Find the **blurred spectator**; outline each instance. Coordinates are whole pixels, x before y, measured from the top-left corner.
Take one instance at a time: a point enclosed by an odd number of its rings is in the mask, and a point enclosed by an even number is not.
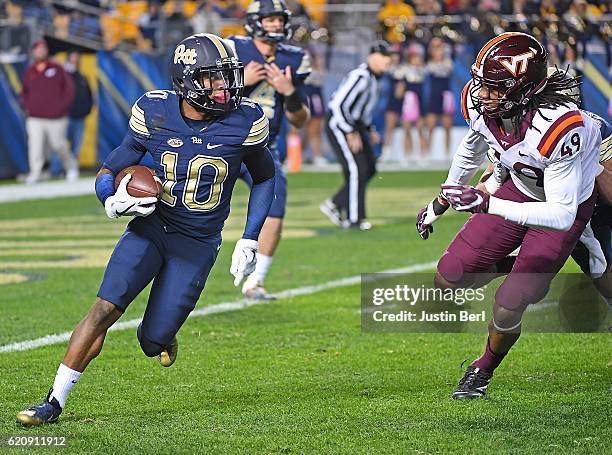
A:
[[[391,91],[385,112],[385,123],[384,142],[381,161],[392,161],[395,159],[392,147],[394,133],[400,119],[402,112],[403,101],[405,90],[405,82],[402,70],[400,66],[400,59],[399,46],[398,44],[391,55],[392,59],[392,65],[388,75],[391,80]]]
[[[386,0],[384,5],[379,12],[378,17],[383,33],[384,38],[391,43],[400,43],[405,40],[405,36],[402,31],[403,29],[403,25],[411,18],[415,16],[415,12],[413,8],[405,3],[401,0]]]
[[[23,9],[20,3],[8,1],[4,6],[4,10],[6,17],[6,21],[5,26],[0,27],[0,60],[3,62],[13,62],[20,59],[25,59],[24,55],[27,55],[30,44],[31,34],[30,28],[24,22]]]
[[[513,5],[513,14],[522,15],[532,15],[540,13],[541,0],[514,0]],[[560,1],[556,3],[561,3]]]
[[[221,5],[220,12],[222,18],[241,19],[246,18],[246,11],[240,3],[239,0],[227,0]]]
[[[595,7],[591,7],[585,0],[573,0],[568,10],[563,14],[563,18],[570,32],[581,45],[583,49],[586,47],[586,42],[597,33],[597,28],[593,23],[594,18],[599,14],[599,10]]]
[[[542,0],[540,4],[539,13],[543,18],[551,19],[557,16],[557,5],[555,0]]]
[[[300,1],[296,0],[287,0],[286,3],[288,8],[291,12],[292,16],[292,20],[295,20],[299,22],[306,22],[310,21],[310,16],[304,6]]]
[[[221,34],[221,16],[215,7],[215,0],[198,0],[197,5],[196,13],[191,19],[191,26],[193,27],[194,33],[211,33],[217,35]]]
[[[429,153],[431,146],[431,141],[434,127],[436,126],[440,117],[442,118],[442,123],[445,134],[445,153],[450,156],[450,135],[453,122],[453,117],[455,110],[455,99],[453,94],[450,90],[450,82],[453,72],[453,62],[450,57],[450,53],[445,43],[440,38],[434,38],[430,43],[428,49],[429,58],[426,67],[429,80],[429,94],[426,105],[426,114],[424,133],[424,146]]]
[[[140,18],[138,22],[140,33],[148,45],[153,48],[158,48],[159,43],[157,38],[159,29],[163,21],[163,15],[161,9],[161,5],[159,0],[150,0],[148,3],[147,10]]]
[[[548,66],[551,67],[555,67],[557,68],[562,69],[562,62],[561,62],[558,50],[556,46],[550,43],[547,45],[548,55]]]
[[[327,160],[323,157],[321,149],[321,138],[323,122],[325,111],[322,89],[324,81],[324,72],[325,64],[323,54],[324,50],[317,47],[315,42],[311,42],[307,50],[311,58],[312,70],[310,74],[304,82],[304,92],[308,99],[308,105],[310,110],[311,116],[306,128],[304,139],[304,147],[310,147],[312,154],[312,162],[316,165],[322,165],[327,163]]]
[[[99,16],[86,13],[78,10],[74,10],[71,15],[71,18],[69,26],[70,35],[84,38],[94,40],[99,37],[101,32],[100,27]]]
[[[71,13],[73,12],[73,8],[63,4],[56,3],[52,3],[53,17],[53,21],[54,33],[56,37],[63,39],[68,38],[70,33],[69,26],[70,28]]]
[[[80,65],[80,53],[75,50],[68,52],[63,68],[66,72],[70,74],[74,83],[75,91],[75,96],[70,108],[68,116],[67,139],[69,140],[72,154],[78,162],[85,128],[85,120],[93,106],[93,96],[88,81],[79,71]],[[54,156],[50,164],[50,170],[52,176],[61,175],[61,161]]]
[[[500,13],[501,8],[501,4],[500,0],[480,0],[478,3],[478,7],[479,11],[484,12],[482,13],[487,12]]]
[[[17,2],[13,1],[9,1],[2,5],[3,10],[3,14],[6,18],[8,25],[19,25],[23,24],[23,8],[21,4]]]
[[[444,0],[443,5],[443,9],[446,14],[458,14],[463,12],[462,9],[462,5],[463,7],[461,0]]]
[[[422,157],[427,151],[425,145],[423,131],[423,121],[421,111],[423,104],[423,92],[425,77],[425,68],[423,58],[423,50],[421,46],[415,43],[410,45],[405,52],[405,64],[401,65],[401,74],[405,82],[406,90],[404,96],[402,110],[402,116],[404,131],[404,151],[405,157],[411,157],[413,153],[412,129],[415,125],[420,141],[420,149]]]
[[[303,4],[297,0],[287,0],[286,2],[287,6],[291,13],[291,26],[293,30],[292,42],[297,43],[308,41],[310,37],[310,31],[314,28],[314,24],[312,23],[311,18]]]
[[[67,136],[70,142],[72,155],[78,160],[79,152],[81,147],[85,125],[85,120],[93,106],[93,96],[87,79],[83,76],[79,70],[80,66],[80,53],[76,51],[72,51],[68,53],[67,59],[64,65],[64,69],[71,75],[74,83],[75,91],[74,99],[70,107]]]
[[[565,45],[564,60],[561,66],[562,69],[567,71],[571,76],[581,79],[583,75],[583,71],[584,63],[583,59],[579,57],[577,51],[576,47],[570,44]],[[580,103],[579,108],[583,108],[583,88],[581,83],[578,88],[580,96]]]
[[[440,3],[436,0],[414,0],[413,2],[415,7],[415,11],[417,15],[434,15],[442,13],[442,7]]]
[[[43,40],[36,42],[32,48],[32,56],[34,61],[27,69],[24,77],[21,98],[23,106],[27,115],[26,124],[26,129],[28,137],[28,156],[30,172],[26,179],[26,183],[34,183],[39,181],[45,161],[45,144],[47,140],[52,148],[60,155],[67,179],[72,181],[78,178],[79,171],[77,162],[70,152],[70,148],[66,136],[68,121],[67,115],[74,98],[74,84],[71,77],[67,74],[61,66],[49,60],[47,43]]]

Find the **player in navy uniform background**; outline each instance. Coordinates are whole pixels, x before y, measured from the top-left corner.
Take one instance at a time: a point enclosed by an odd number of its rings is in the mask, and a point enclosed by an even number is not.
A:
[[[157,356],[164,367],[175,362],[178,346],[176,334],[196,304],[220,248],[223,224],[229,213],[232,190],[244,162],[253,180],[244,235],[236,244],[230,270],[237,284],[255,268],[257,240],[274,195],[274,161],[267,147],[268,121],[259,105],[243,98],[243,67],[229,44],[215,35],[201,34],[186,38],[175,48],[171,70],[175,93],[161,90],[146,93],[133,105],[128,132],[121,145],[110,154],[96,180],[96,192],[109,217],[135,215],[110,257],[95,305],[75,329],[46,400],[18,414],[17,421],[25,425],[37,425],[57,420],[64,407],[68,394],[91,360],[99,354],[107,331],[139,293],[153,280],[147,307],[137,333],[142,350],[149,357]],[[136,198],[129,195],[126,188],[131,176],[125,176],[115,193],[114,184],[115,175],[125,168],[138,163],[146,152],[150,152],[156,164],[156,174],[163,182],[163,197],[159,205],[156,198]]]
[[[275,197],[259,239],[259,250],[256,269],[244,283],[243,292],[247,297],[266,300],[271,298],[263,287],[264,280],[272,261],[276,249],[280,241],[287,196],[287,183],[276,146],[276,139],[280,129],[283,115],[296,128],[303,127],[309,118],[309,111],[304,100],[303,83],[311,70],[309,57],[302,49],[282,43],[291,38],[290,13],[283,0],[255,0],[247,8],[247,23],[245,27],[250,37],[233,36],[228,38],[234,47],[239,58],[245,65],[245,94],[262,107],[270,122],[269,147],[275,159],[276,168],[275,187]],[[245,179],[250,185],[250,177],[244,172]]]

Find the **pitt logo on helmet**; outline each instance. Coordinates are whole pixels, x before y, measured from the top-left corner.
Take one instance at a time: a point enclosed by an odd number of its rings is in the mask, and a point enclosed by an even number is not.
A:
[[[511,56],[507,59],[500,59],[499,62],[515,77],[521,74],[526,73],[528,66],[529,61],[536,55],[536,51],[530,48],[530,51],[515,56]]]
[[[197,54],[196,50],[192,48],[186,49],[185,44],[181,44],[175,49],[174,56],[174,64],[182,63],[186,65],[194,65],[197,60]]]

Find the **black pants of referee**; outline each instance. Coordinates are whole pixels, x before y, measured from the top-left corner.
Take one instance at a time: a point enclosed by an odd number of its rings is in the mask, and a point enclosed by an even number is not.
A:
[[[342,168],[345,182],[333,197],[332,201],[336,206],[347,218],[352,225],[357,225],[366,218],[365,196],[367,184],[376,173],[376,162],[368,131],[364,127],[356,128],[361,137],[363,146],[360,152],[354,153],[350,150],[345,133],[339,128],[333,116],[328,115],[326,131],[333,149]]]

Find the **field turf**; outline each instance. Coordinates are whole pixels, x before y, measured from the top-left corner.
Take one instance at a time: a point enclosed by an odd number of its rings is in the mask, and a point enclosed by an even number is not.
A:
[[[69,447],[57,453],[168,453],[348,453],[521,453],[609,454],[612,437],[612,351],[609,334],[524,334],[497,372],[485,401],[455,402],[449,396],[461,375],[460,363],[481,354],[485,334],[370,334],[360,332],[360,285],[350,285],[229,312],[188,319],[179,334],[180,350],[176,365],[166,370],[140,352],[134,329],[110,332],[101,355],[93,362],[71,394],[59,424],[27,429],[15,426],[15,412],[41,400],[48,391],[66,344],[56,344],[25,351],[0,353],[0,452],[16,453],[6,448],[7,435],[67,435]],[[108,257],[126,221],[108,221],[94,196],[0,205],[0,346],[70,331],[93,303]],[[369,232],[341,232],[318,213],[318,205],[341,181],[336,174],[302,174],[289,176],[289,205],[285,235],[266,284],[273,292],[316,284],[365,273],[436,261],[466,217],[450,212],[436,225],[434,235],[424,243],[414,230],[414,213],[432,198],[444,174],[435,172],[381,173],[372,184],[368,198],[370,217],[376,228]],[[246,189],[239,185],[217,263],[197,307],[240,299],[228,271],[233,244],[240,236],[246,209]],[[146,303],[146,291],[131,305],[122,320],[140,318]]]

